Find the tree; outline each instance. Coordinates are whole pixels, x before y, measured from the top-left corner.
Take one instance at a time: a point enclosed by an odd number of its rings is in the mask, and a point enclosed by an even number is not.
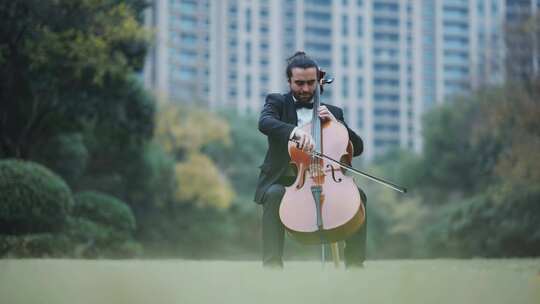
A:
[[[202,153],[203,146],[214,142],[230,145],[229,126],[225,121],[207,111],[194,108],[184,108],[172,103],[162,106],[157,116],[156,139],[161,146],[176,159],[177,163],[175,168],[177,185],[175,193],[175,197],[178,202],[192,203],[199,206],[212,206],[216,208],[228,208],[234,195],[233,191],[225,175],[217,168],[212,160]]]
[[[219,142],[215,142],[205,145],[203,150],[217,165],[228,178],[234,188],[236,195],[226,215],[228,220],[223,223],[229,226],[230,237],[224,246],[231,254],[255,256],[259,252],[260,244],[260,221],[259,206],[253,203],[253,197],[260,171],[259,167],[262,163],[266,150],[266,137],[257,130],[257,117],[249,115],[241,115],[236,112],[228,110],[219,112],[220,117],[226,120],[230,127],[230,144],[226,145]]]
[[[256,185],[259,172],[259,167],[262,163],[266,149],[266,141],[264,136],[257,130],[257,121],[256,117],[248,116],[243,116],[231,111],[225,111],[218,114],[227,121],[230,127],[230,143],[213,142],[204,146],[203,151],[211,157],[228,177],[231,181],[237,193],[251,202]]]
[[[512,22],[505,24],[505,44],[506,50],[505,58],[506,78],[511,82],[520,84],[532,96],[540,97],[540,13],[531,16],[529,10],[524,17]]]
[[[491,88],[474,93],[466,103],[456,103],[438,110],[429,114],[428,121],[433,129],[428,131],[424,157],[422,165],[431,178],[425,181],[428,186],[436,185],[434,192],[438,193],[440,209],[436,210],[429,225],[431,229],[425,236],[432,246],[432,253],[437,255],[480,256],[525,256],[538,255],[540,246],[539,221],[537,216],[540,178],[540,160],[535,156],[540,148],[540,124],[537,119],[540,114],[540,104],[525,86],[512,83],[498,88]],[[432,198],[423,191],[424,202]],[[457,189],[461,196],[452,195]],[[441,115],[450,119],[440,119]]]
[[[448,193],[455,193],[461,196],[474,190],[477,175],[476,166],[478,162],[476,151],[469,139],[473,123],[479,117],[478,110],[478,104],[473,98],[463,98],[445,104],[426,115],[424,122],[424,138],[423,165],[425,169],[423,188],[427,191],[434,189]],[[444,198],[435,196],[429,199],[435,204],[440,203]]]
[[[146,34],[137,21],[137,13],[126,2],[142,10],[142,1],[94,0],[44,0],[13,0],[0,4],[0,71],[0,156],[9,157],[28,158],[32,147],[49,138],[61,130],[79,129],[77,118],[91,116],[99,106],[103,106],[101,97],[105,95],[111,84],[126,84],[126,77],[142,66],[147,44]]]

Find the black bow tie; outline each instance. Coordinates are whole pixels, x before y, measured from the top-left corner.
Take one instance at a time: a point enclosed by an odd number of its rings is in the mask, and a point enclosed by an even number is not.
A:
[[[300,102],[296,101],[295,104],[295,109],[299,109],[304,108],[309,109],[313,109],[313,103],[311,102],[308,103],[304,102]]]

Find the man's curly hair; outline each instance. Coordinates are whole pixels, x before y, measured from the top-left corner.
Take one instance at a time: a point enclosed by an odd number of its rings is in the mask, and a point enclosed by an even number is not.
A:
[[[288,58],[287,57],[287,62],[286,75],[289,81],[291,79],[292,75],[292,69],[295,68],[302,68],[304,69],[314,67],[318,70],[318,65],[315,60],[314,60],[310,57],[303,51],[297,51],[295,54]]]

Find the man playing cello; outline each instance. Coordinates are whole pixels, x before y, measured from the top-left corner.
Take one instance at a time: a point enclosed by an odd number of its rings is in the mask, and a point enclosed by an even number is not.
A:
[[[287,186],[294,182],[295,174],[289,164],[291,160],[288,151],[288,143],[291,138],[297,142],[300,149],[310,153],[314,148],[314,140],[310,134],[298,128],[311,122],[312,117],[313,99],[318,82],[317,78],[319,69],[315,61],[303,52],[297,52],[289,58],[286,70],[290,91],[286,94],[268,94],[259,119],[259,130],[268,137],[268,150],[262,165],[255,196],[255,202],[263,205],[262,228],[262,259],[264,267],[283,267],[284,228],[279,217],[279,207]],[[345,241],[345,267],[362,267],[366,250],[366,222],[359,229]],[[360,155],[363,150],[363,143],[361,138],[345,124],[342,109],[331,105],[321,105],[317,112],[321,120],[338,120],[346,127],[353,146],[354,156]],[[366,201],[365,193],[360,191],[364,205]]]

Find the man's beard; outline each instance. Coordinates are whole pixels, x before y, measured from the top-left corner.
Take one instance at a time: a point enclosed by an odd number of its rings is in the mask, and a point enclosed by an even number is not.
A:
[[[294,96],[298,102],[309,103],[312,99],[314,95],[313,93],[309,94],[310,93],[301,94],[295,93]]]

